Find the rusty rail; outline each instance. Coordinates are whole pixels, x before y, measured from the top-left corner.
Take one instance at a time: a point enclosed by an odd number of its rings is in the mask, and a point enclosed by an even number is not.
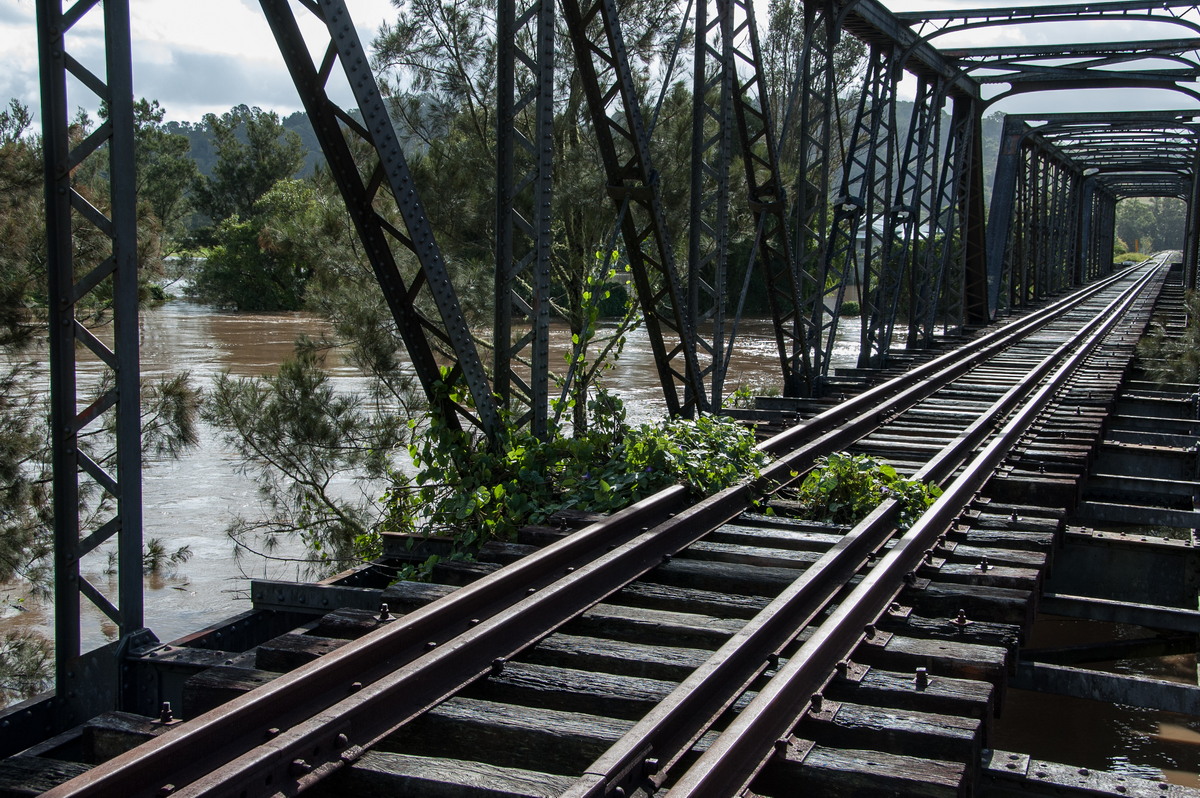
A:
[[[980,363],[1106,287],[1098,284],[877,387],[762,445],[774,454],[790,448],[755,481],[731,488],[685,509],[685,489],[671,488],[449,595],[264,686],[132,750],[47,793],[52,796],[126,795],[268,795],[296,793],[353,759],[385,735],[646,572],[746,509],[755,497],[790,483],[819,457],[837,450]]]

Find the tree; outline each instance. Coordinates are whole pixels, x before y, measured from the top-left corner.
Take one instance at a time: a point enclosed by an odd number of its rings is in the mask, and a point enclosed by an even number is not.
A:
[[[194,183],[195,207],[213,226],[234,215],[247,220],[252,216],[255,203],[280,180],[294,177],[303,162],[303,149],[299,135],[284,129],[276,113],[239,105],[219,117],[214,114],[206,114],[203,121],[211,132],[217,159],[211,175],[199,177]]]
[[[214,249],[200,266],[191,289],[195,297],[219,306],[245,310],[296,310],[302,306],[305,284],[311,272],[305,263],[306,254],[298,248],[280,247],[280,237],[270,235],[270,227],[280,224],[280,218],[305,203],[302,198],[288,195],[297,184],[288,183],[268,198],[278,183],[291,180],[303,163],[303,149],[298,134],[284,129],[276,114],[241,105],[219,117],[208,113],[204,121],[212,132],[217,158],[212,175],[198,177],[194,184],[195,208],[212,222],[199,237]]]
[[[1156,243],[1154,239],[1154,215],[1151,206],[1138,198],[1119,201],[1116,210],[1116,236],[1140,252],[1150,252]]]
[[[185,136],[169,132],[163,122],[165,111],[156,100],[149,101],[143,98],[134,104],[135,130],[136,188],[144,228],[151,228],[154,236],[153,243],[159,258],[174,254],[187,233],[185,223],[192,210],[190,192],[199,175],[195,161],[189,156],[190,144]],[[152,228],[148,217],[152,217],[155,223]]]

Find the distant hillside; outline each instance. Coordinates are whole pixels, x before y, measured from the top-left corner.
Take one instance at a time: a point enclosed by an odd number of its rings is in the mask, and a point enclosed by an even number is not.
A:
[[[216,158],[207,126],[203,123],[167,123],[167,131],[186,136],[191,145],[191,154],[202,174],[211,174]],[[315,133],[306,113],[298,111],[281,120],[285,129],[296,132],[300,137],[305,152],[304,164],[299,176],[309,176],[323,159]],[[1003,124],[1003,114],[995,113],[984,118],[982,134],[983,142],[985,203],[990,200],[994,171]],[[897,124],[900,131],[906,132],[910,121],[913,103],[901,100],[897,105]],[[941,120],[943,136],[950,131],[950,115],[943,113]],[[837,178],[831,182],[836,192]]]

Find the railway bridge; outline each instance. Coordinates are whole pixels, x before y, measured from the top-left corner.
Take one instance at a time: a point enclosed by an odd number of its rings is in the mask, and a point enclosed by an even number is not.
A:
[[[0,787],[16,794],[143,795],[391,792],[412,795],[759,795],[1194,794],[1165,782],[1048,762],[995,747],[996,720],[1011,687],[1197,714],[1197,685],[1126,676],[1087,665],[1127,657],[1196,653],[1196,386],[1151,383],[1134,347],[1153,320],[1177,336],[1188,321],[1182,294],[1196,284],[1200,6],[1183,0],[1100,0],[1076,4],[900,11],[879,0],[795,0],[795,54],[785,81],[766,74],[757,5],[733,0],[688,3],[676,46],[649,87],[629,59],[617,0],[499,0],[498,107],[495,186],[495,312],[489,361],[481,356],[420,197],[437,187],[416,184],[345,0],[260,0],[422,386],[447,419],[491,442],[513,424],[546,435],[553,382],[549,360],[556,63],[573,58],[611,201],[611,244],[630,274],[670,414],[726,412],[725,375],[738,354],[742,299],[751,284],[765,287],[773,314],[780,392],[742,415],[761,429],[760,449],[775,457],[760,476],[697,502],[673,488],[607,518],[569,517],[484,548],[475,562],[440,565],[430,583],[386,582],[387,565],[427,554],[435,543],[393,537],[383,561],[316,584],[254,582],[251,612],[165,645],[143,623],[133,99],[128,0],[39,0],[49,267],[55,510],[55,690],[0,717]],[[852,528],[792,518],[788,493],[818,458],[842,450],[878,454],[944,492],[921,518],[903,525],[891,500]],[[667,227],[656,156],[654,89],[685,78],[693,83],[690,215],[685,231]],[[1183,249],[1117,269],[1110,260],[1118,200],[1175,197],[1187,204]],[[1099,98],[1085,111],[1007,113],[988,194],[982,124],[991,108],[1040,96]],[[1127,624],[1141,636],[1071,647],[1039,642],[1036,614]],[[104,125],[73,148],[68,137],[68,90],[93,92],[109,109]],[[111,389],[93,405],[79,405],[76,348],[87,347],[112,370]],[[73,189],[72,172],[88,158],[107,158],[112,192],[104,212]],[[103,343],[75,319],[75,304],[95,290],[112,294],[114,339]],[[85,556],[115,539],[118,593],[109,596],[80,572]],[[82,651],[80,602],[94,603],[119,629],[113,644]],[[99,424],[116,430],[119,457],[112,472],[87,458],[76,442]],[[104,27],[105,65],[98,74],[67,47],[81,24]],[[731,264],[731,209],[741,207],[754,219],[749,263]],[[85,527],[78,498],[90,482],[114,498],[112,516]],[[865,46],[863,72],[848,86],[836,70],[838,43],[851,37]],[[94,263],[72,248],[73,228],[91,224],[113,242]],[[836,373],[830,356],[837,333],[858,338],[858,368]],[[1162,103],[1150,111],[1105,107],[1123,89]],[[356,108],[336,105],[333,84],[349,85]],[[848,292],[860,301],[860,317],[842,316]]]

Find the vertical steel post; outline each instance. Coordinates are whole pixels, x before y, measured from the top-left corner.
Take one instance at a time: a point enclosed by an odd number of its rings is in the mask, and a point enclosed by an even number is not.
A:
[[[779,148],[752,2],[745,0],[722,0],[734,20],[733,36],[737,44],[732,52],[734,63],[734,106],[751,214],[756,232],[752,247],[756,262],[764,278],[775,324],[776,343],[782,371],[783,392],[789,397],[811,393],[810,370],[801,312],[801,292],[792,252],[792,243],[787,226],[788,213],[786,192],[780,167]]]
[[[734,76],[731,8],[728,2],[696,0],[692,127],[688,283],[688,314],[696,328],[697,355],[704,355],[708,363],[701,363],[702,375],[707,378],[710,407],[721,407],[726,363],[725,338],[728,288],[727,284],[730,193],[730,165],[734,131],[733,108],[733,84]]]
[[[506,45],[498,48],[497,181],[494,352],[494,392],[513,413],[513,424],[529,427],[539,439],[548,436],[549,400],[549,347],[551,263],[553,238],[551,197],[553,156],[554,0],[499,0],[498,39]],[[527,372],[519,368],[522,358],[529,362]],[[518,413],[517,404],[523,405],[523,413]]]
[[[800,389],[806,394],[819,394],[828,366],[825,357],[824,339],[833,335],[836,321],[827,299],[836,304],[840,283],[832,290],[827,279],[829,264],[826,254],[830,241],[830,208],[829,199],[833,130],[838,121],[833,52],[839,37],[838,14],[828,0],[807,0],[804,4],[804,32],[796,89],[800,97],[796,156],[797,172],[793,214],[795,242],[793,247],[801,305],[798,312],[805,331]],[[787,143],[790,125],[785,121],[780,142]]]
[[[1200,261],[1200,149],[1198,149],[1192,165],[1187,206],[1187,219],[1183,265],[1183,282],[1186,290],[1196,290],[1198,283],[1198,273]]]
[[[85,0],[64,12],[61,0],[41,0],[37,6],[41,75],[50,330],[51,421],[54,503],[56,721],[62,728],[106,709],[130,706],[138,699],[134,674],[120,667],[123,654],[137,643],[154,639],[143,627],[140,391],[133,94],[128,0],[103,2],[105,76],[94,75],[66,50],[66,34],[97,5]],[[67,74],[91,91],[107,107],[107,118],[86,138],[68,122]],[[115,536],[118,592],[115,601],[81,573],[80,560]],[[83,408],[75,354],[80,345],[90,350],[108,371],[104,392]],[[117,642],[83,651],[81,598],[85,598],[118,627]],[[72,173],[85,159],[107,157],[108,195],[88,199],[74,186]],[[112,321],[110,346],[78,320],[77,306],[92,302],[109,303]],[[112,244],[97,263],[78,258],[73,245],[76,228],[107,237]],[[105,461],[85,441],[111,416],[116,448],[111,460]],[[100,489],[91,498],[81,479]],[[89,513],[81,514],[81,500]]]
[[[1011,288],[1011,275],[1007,269],[1012,262],[1006,257],[1017,231],[1018,186],[1023,160],[1023,141],[1030,127],[1024,122],[1009,116],[1005,121],[1001,136],[986,232],[986,258],[988,299],[987,303],[989,315],[994,315],[1001,306],[1001,286],[1008,282]]]
[[[687,416],[709,408],[697,357],[694,326],[687,314],[687,302],[675,261],[674,247],[666,223],[657,171],[653,165],[637,86],[629,63],[615,0],[563,0],[562,8],[607,179],[609,196],[621,215],[621,230],[627,259],[636,286],[668,413]]]

